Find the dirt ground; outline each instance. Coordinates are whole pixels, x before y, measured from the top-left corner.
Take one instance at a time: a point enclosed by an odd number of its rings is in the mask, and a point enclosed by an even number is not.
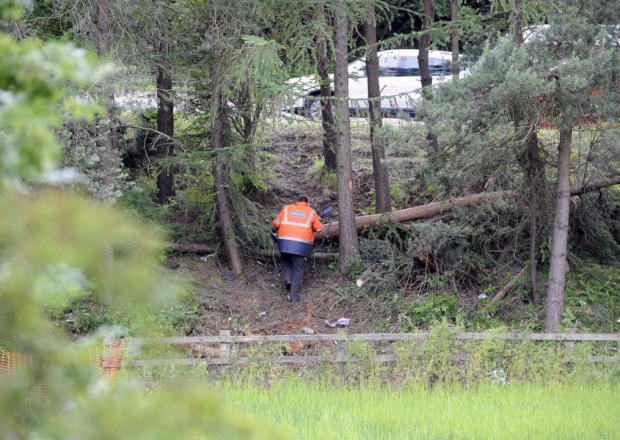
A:
[[[190,274],[197,284],[197,294],[200,304],[200,323],[192,330],[197,334],[217,335],[220,330],[229,330],[238,335],[317,333],[333,333],[344,326],[330,327],[325,321],[333,322],[341,318],[350,319],[350,325],[346,327],[350,332],[359,333],[375,331],[377,317],[372,314],[372,304],[361,297],[350,292],[353,288],[347,280],[324,262],[310,259],[302,290],[307,299],[294,304],[287,300],[278,270],[272,261],[247,261],[243,273],[231,281],[228,268],[210,260],[205,261],[194,255],[178,255],[170,258],[179,265],[177,270]]]
[[[325,321],[333,322],[341,318],[350,319],[349,332],[360,333],[376,331],[378,318],[371,299],[367,297],[348,280],[339,274],[337,266],[327,261],[310,258],[302,290],[307,300],[294,304],[288,301],[280,278],[278,253],[274,252],[273,258],[245,258],[244,272],[232,280],[223,255],[206,257],[198,254],[178,254],[170,256],[170,266],[191,276],[195,281],[200,307],[200,323],[191,330],[197,334],[218,334],[220,330],[230,329],[235,334],[294,334],[302,332],[333,333],[342,327],[331,328]],[[311,170],[322,154],[320,123],[309,123],[304,125],[276,127],[263,134],[261,141],[267,145],[260,157],[260,165],[267,176],[268,193],[260,198],[260,222],[270,223],[284,205],[293,202],[300,193],[309,196],[311,206],[317,209],[332,205],[337,208],[337,189],[326,186]],[[366,127],[353,130],[352,143],[355,205],[360,213],[368,209],[372,199],[369,194],[373,186],[371,150]],[[321,252],[337,252],[336,243],[322,243]]]

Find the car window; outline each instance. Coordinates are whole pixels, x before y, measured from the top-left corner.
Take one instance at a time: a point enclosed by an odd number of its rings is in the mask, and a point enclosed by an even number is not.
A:
[[[379,77],[420,76],[420,71],[417,56],[386,56],[379,59]],[[439,58],[429,58],[429,65],[432,76],[445,75],[451,74],[451,71],[448,69],[446,60]]]
[[[453,72],[448,68],[448,64],[447,60],[442,59],[438,58],[429,58],[429,66],[432,76],[445,75],[449,75]]]
[[[416,76],[420,76],[417,57],[405,56],[383,56],[379,58],[379,76],[382,77]]]

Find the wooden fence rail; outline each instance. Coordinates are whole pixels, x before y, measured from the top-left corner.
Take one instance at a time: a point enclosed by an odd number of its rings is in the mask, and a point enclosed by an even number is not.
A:
[[[354,341],[376,342],[381,341],[387,342],[421,340],[429,339],[430,333],[405,333],[389,334],[385,333],[367,334],[348,334],[344,333],[330,334],[272,335],[258,336],[232,336],[228,330],[222,330],[219,336],[177,337],[159,338],[132,338],[125,343],[129,350],[130,357],[134,355],[139,347],[149,345],[203,344],[208,345],[219,344],[219,357],[141,360],[135,359],[130,360],[130,366],[194,365],[200,363],[207,363],[211,365],[236,364],[243,364],[250,361],[290,363],[337,362],[359,362],[358,358],[346,356],[343,342]],[[254,343],[274,343],[293,344],[300,342],[333,342],[339,345],[338,356],[288,356],[256,358],[232,357],[231,344]],[[476,333],[461,333],[453,337],[459,340],[482,340],[490,338],[521,341],[525,340],[540,341],[563,341],[567,352],[572,352],[575,341],[597,341],[620,342],[620,334],[564,333],[519,333],[509,332],[502,334]],[[620,362],[620,356],[591,356],[587,359],[593,362]],[[396,358],[395,354],[374,355],[374,360],[378,362],[394,362]],[[457,357],[464,360],[465,356]]]

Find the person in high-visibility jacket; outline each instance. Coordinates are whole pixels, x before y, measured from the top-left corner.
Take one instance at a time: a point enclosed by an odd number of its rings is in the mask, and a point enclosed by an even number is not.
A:
[[[298,302],[301,298],[300,293],[308,258],[313,251],[314,233],[322,230],[322,225],[319,216],[309,205],[308,196],[298,196],[298,201],[290,205],[284,206],[272,224],[272,235],[277,238],[278,248],[281,254],[282,275],[286,290],[290,291],[290,302]]]

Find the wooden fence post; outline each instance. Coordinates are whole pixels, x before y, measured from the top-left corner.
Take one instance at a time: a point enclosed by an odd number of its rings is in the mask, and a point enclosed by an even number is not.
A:
[[[340,374],[344,374],[345,370],[345,364],[344,360],[345,360],[347,355],[347,351],[345,343],[346,341],[342,340],[338,341],[336,353],[337,353],[338,364],[338,370]],[[338,330],[337,333],[341,335],[345,333],[343,330]]]
[[[108,332],[103,341],[103,345],[110,345],[114,343],[116,338],[114,332]]]
[[[226,342],[221,342],[220,345],[220,358],[226,358],[226,359],[230,358],[230,345]],[[232,335],[230,330],[220,330],[220,336],[226,338]]]
[[[339,357],[346,358],[347,354],[346,344],[345,346],[346,341],[339,341],[338,343],[337,350],[337,354]],[[338,332],[341,334],[344,332]]]
[[[565,351],[566,355],[569,360],[573,358],[574,352],[575,342],[573,341],[565,341],[564,344]],[[565,333],[571,334],[575,334],[577,329],[573,328],[574,329],[567,329],[566,328]]]

